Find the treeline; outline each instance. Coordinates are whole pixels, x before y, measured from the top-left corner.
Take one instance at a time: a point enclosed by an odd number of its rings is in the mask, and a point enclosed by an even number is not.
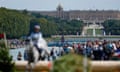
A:
[[[29,27],[28,29],[31,17],[16,10],[11,10],[4,8],[0,8],[0,33],[1,33],[5,32],[8,38],[18,38],[22,36],[27,34],[29,31]]]
[[[36,12],[37,13],[33,12],[32,12],[25,10],[17,11],[19,10],[12,10],[4,8],[0,8],[0,33],[1,33],[5,32],[7,36],[7,38],[20,38],[20,37],[28,35],[29,33],[33,31],[33,28],[34,24],[39,24],[41,26],[41,30],[45,38],[46,37],[50,37],[52,35],[63,35],[61,34],[68,35],[72,35],[81,34],[82,29],[84,24],[82,21],[74,20],[65,20],[58,18],[51,17],[47,16],[43,16]],[[120,35],[120,20],[108,20],[104,22],[103,25],[105,29],[106,34],[112,33],[110,34],[115,35]]]
[[[82,21],[74,20],[69,21],[71,20],[65,20],[58,18],[51,17],[47,16],[43,16],[38,13],[32,13],[30,14],[36,18],[36,19],[34,19],[31,23],[32,25],[31,26],[35,25],[33,24],[36,23],[40,24],[41,28],[42,31],[45,36],[58,35],[64,34],[65,35],[71,35],[72,34],[73,35],[77,33],[81,34],[81,33],[83,26],[83,22]],[[37,22],[34,21],[36,20]]]
[[[44,36],[46,37],[50,37],[51,35],[62,34],[76,34],[78,32],[80,34],[82,30],[83,24],[83,22],[82,21],[72,20],[73,21],[64,20],[57,18],[55,18],[47,16],[43,16],[38,13],[33,13],[26,10],[20,11],[16,10],[12,10],[4,8],[0,8],[0,33],[1,33],[5,32],[7,36],[7,38],[20,38],[21,36],[25,36],[29,34],[29,33],[33,31],[33,25],[36,24],[40,24],[41,28],[41,30]]]
[[[107,20],[103,23],[104,29],[107,35],[120,35],[120,20]]]

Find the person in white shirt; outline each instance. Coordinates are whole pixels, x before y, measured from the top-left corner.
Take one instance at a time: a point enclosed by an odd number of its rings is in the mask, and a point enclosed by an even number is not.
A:
[[[42,38],[42,33],[40,31],[40,26],[39,25],[35,25],[34,28],[34,33],[33,31],[29,37],[28,38],[29,42],[29,46],[30,47],[26,48],[26,54],[27,52],[26,56],[27,54],[26,58],[27,56],[26,60],[28,60],[28,65],[25,67],[28,69],[25,69],[31,72],[32,72],[33,67],[35,67],[35,64],[40,60],[45,60],[45,55],[49,55],[50,53],[48,49],[47,43],[43,37]]]
[[[39,52],[40,53],[44,50],[45,51],[49,54],[50,53],[47,48],[49,48],[47,46],[47,42],[45,40],[42,36],[42,33],[40,31],[40,26],[39,25],[35,25],[34,28],[34,32],[32,32],[30,36],[29,37],[29,38],[32,42],[33,44]]]

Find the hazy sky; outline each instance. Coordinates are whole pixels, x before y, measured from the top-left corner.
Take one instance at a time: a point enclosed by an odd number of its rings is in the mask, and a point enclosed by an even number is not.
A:
[[[102,9],[107,10],[112,10],[112,9],[116,10],[120,10],[120,0],[0,0],[0,7],[4,7],[14,9],[20,9],[35,10],[56,10],[56,6],[57,7],[59,3],[63,6],[64,10],[86,10],[91,9],[96,10],[94,9],[104,10]]]

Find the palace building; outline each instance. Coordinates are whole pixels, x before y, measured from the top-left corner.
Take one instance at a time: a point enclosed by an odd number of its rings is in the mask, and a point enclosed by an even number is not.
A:
[[[105,20],[114,19],[120,20],[120,11],[116,10],[74,10],[64,11],[62,6],[60,5],[59,4],[56,11],[42,11],[38,12],[42,15],[45,15],[59,18],[63,19],[72,20],[81,20],[85,22],[85,23],[89,23],[95,21],[93,22],[98,22],[99,23],[105,21]]]

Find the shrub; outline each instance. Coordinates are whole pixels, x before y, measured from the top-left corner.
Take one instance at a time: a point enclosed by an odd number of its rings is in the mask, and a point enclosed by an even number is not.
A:
[[[14,72],[15,71],[15,67],[13,62],[12,61],[12,56],[9,55],[9,49],[7,48],[5,48],[5,46],[4,42],[0,42],[0,72]]]
[[[70,54],[66,55],[58,59],[53,62],[54,63],[53,66],[53,72],[83,72],[84,67],[83,64],[83,62],[84,64],[83,59],[85,57],[74,54]],[[87,66],[86,69],[87,67],[87,72],[91,72],[91,70],[89,60],[87,62]]]

